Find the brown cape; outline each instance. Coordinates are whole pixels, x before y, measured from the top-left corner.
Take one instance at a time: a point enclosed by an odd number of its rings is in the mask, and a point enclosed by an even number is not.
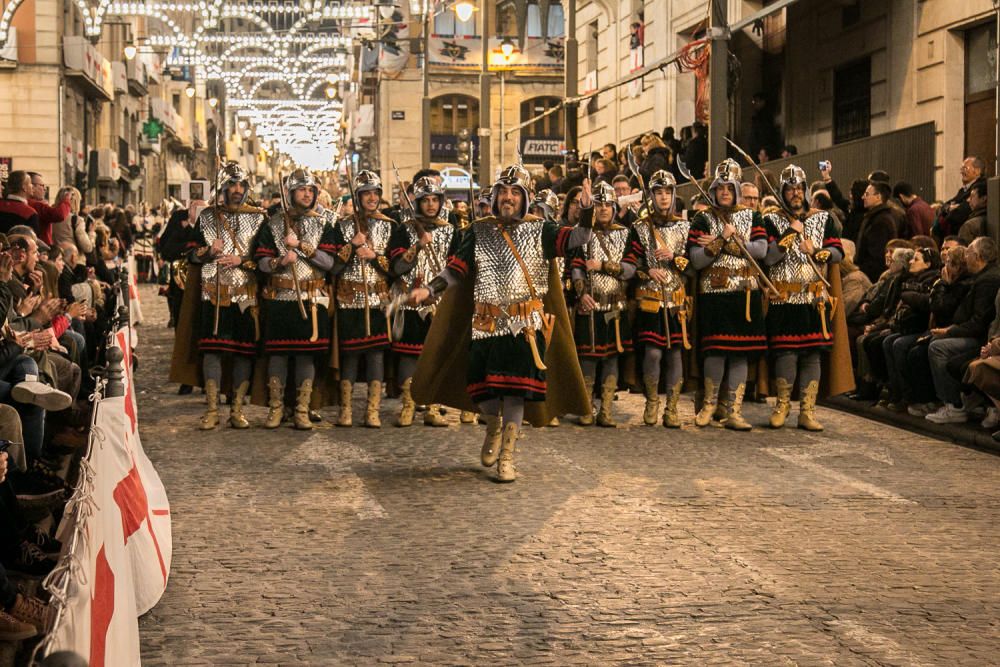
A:
[[[478,407],[466,393],[466,375],[471,341],[473,305],[473,277],[469,276],[458,285],[448,290],[439,303],[413,378],[412,393],[416,403],[432,404],[437,403],[458,409],[478,412]],[[525,419],[535,427],[545,426],[555,417],[567,414],[587,414],[591,409],[573,339],[572,328],[561,287],[561,279],[555,262],[549,262],[548,294],[544,298],[545,311],[556,318],[552,339],[546,350],[544,362],[547,367],[547,389],[545,402],[525,402]]]

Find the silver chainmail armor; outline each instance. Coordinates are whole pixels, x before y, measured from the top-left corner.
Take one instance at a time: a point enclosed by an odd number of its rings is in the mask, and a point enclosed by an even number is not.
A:
[[[383,273],[376,268],[375,264],[379,261],[378,257],[368,261],[368,265],[364,273],[367,277],[368,293],[368,302],[370,307],[385,307],[389,300],[386,289],[385,295],[379,292],[379,287],[385,290],[385,278]],[[368,219],[369,228],[367,236],[369,246],[378,256],[386,257],[393,224],[390,220]],[[340,275],[339,279],[360,283],[364,281],[361,261],[355,254]],[[355,235],[356,224],[353,217],[349,216],[338,221],[343,237],[349,242]],[[364,294],[356,291],[353,300],[349,302],[338,300],[338,307],[343,308],[361,309],[365,307]]]
[[[669,224],[661,225],[654,223],[657,233],[668,249],[672,251],[675,256],[685,256],[690,224],[687,220],[678,220]],[[638,288],[656,292],[662,289],[666,291],[669,297],[673,292],[682,288],[685,284],[682,276],[671,261],[663,266],[667,270],[669,282],[664,287],[654,280],[639,281]],[[643,246],[649,264],[647,268],[655,268],[655,250],[657,246],[656,240],[651,233],[649,226],[643,219],[634,223],[635,230]],[[670,298],[671,305],[682,305],[674,304]]]
[[[223,222],[221,229],[217,229],[214,208],[208,208],[200,214],[198,224],[208,247],[216,240],[217,231],[221,231],[221,237],[224,243],[222,254],[229,255],[238,255],[244,258],[248,258],[252,242],[264,218],[263,214],[246,212],[240,213],[227,213],[220,209]],[[245,287],[255,281],[253,273],[240,267],[221,268],[220,283],[231,288]],[[216,261],[209,261],[201,266],[202,300],[210,300],[210,289],[214,289],[216,274],[220,269]],[[255,305],[255,300],[248,295],[233,291],[232,296],[232,303]]]
[[[604,230],[594,227],[594,236],[585,247],[586,258],[617,263],[621,262],[628,249],[629,230],[627,228]],[[598,304],[597,312],[607,312],[616,307],[622,309],[625,305],[625,286],[621,278],[597,271],[590,273],[591,289],[591,295]]]
[[[757,281],[752,275],[749,263],[742,255],[733,255],[723,251],[709,267],[701,272],[699,278],[699,286],[701,293],[725,293],[745,290],[745,281],[749,280],[750,287],[754,290],[760,289]],[[753,209],[741,209],[729,215],[729,222],[736,228],[745,246],[749,242],[753,221],[754,213]],[[724,268],[747,276],[731,275],[727,280],[727,284],[721,288],[713,287],[709,278],[711,268]],[[710,210],[702,213],[709,219],[709,230],[707,234],[721,236],[725,221]]]
[[[294,230],[300,242],[317,249],[328,217],[322,214],[315,216],[303,216],[294,223]],[[279,278],[291,279],[293,269],[301,285],[302,281],[322,279],[324,274],[310,264],[300,255],[294,264],[279,269],[271,275]],[[279,260],[288,250],[284,240],[287,233],[285,227],[284,214],[280,212],[272,216],[268,223],[274,238],[278,254],[275,260]],[[271,298],[278,301],[296,301],[298,297],[293,289],[279,288],[273,290]],[[301,292],[302,299],[316,298],[317,301],[322,301],[326,295],[320,296],[316,290]]]
[[[500,232],[500,228],[495,221],[474,222],[472,229],[475,236],[474,260],[476,267],[474,301],[503,307],[531,299],[531,293],[523,272]],[[548,262],[545,258],[542,239],[543,220],[522,222],[505,228],[527,267],[537,297],[543,300],[548,290]],[[513,318],[503,316],[497,319],[497,328],[492,332],[479,331],[473,327],[472,336],[474,340],[506,335],[517,335],[520,327],[527,326],[542,330],[542,317],[536,312],[529,317],[530,321],[517,321]]]
[[[400,277],[401,286],[404,291],[408,291],[414,287],[418,280],[421,285],[427,285],[442,270],[447,266],[448,253],[452,239],[456,231],[455,227],[449,224],[437,224],[425,222],[425,229],[429,230],[432,236],[432,241],[430,246],[423,249],[418,253],[416,264],[412,270]],[[417,243],[419,239],[415,228],[411,225],[406,225],[405,230],[411,247]],[[418,311],[425,307],[417,307],[406,304],[402,309]]]
[[[796,242],[792,248],[787,250],[783,259],[776,264],[770,267],[768,277],[773,281],[779,281],[787,283],[800,283],[805,286],[820,280]],[[820,250],[823,245],[829,213],[821,210],[803,220],[803,237],[811,241],[816,250]],[[779,238],[790,228],[790,220],[781,211],[767,214],[766,219],[774,225],[779,233]],[[811,305],[815,294],[808,291],[788,294],[787,304]]]

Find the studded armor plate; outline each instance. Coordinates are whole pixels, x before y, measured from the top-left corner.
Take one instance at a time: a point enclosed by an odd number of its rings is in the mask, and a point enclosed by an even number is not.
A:
[[[672,251],[675,256],[685,256],[690,224],[687,220],[677,220],[667,224],[654,224],[656,232],[668,249]],[[654,292],[662,290],[671,295],[685,286],[684,278],[677,270],[675,264],[671,263],[666,267],[669,283],[664,286],[653,280],[640,281],[638,288]],[[643,219],[635,223],[635,229],[650,265],[646,268],[655,268],[655,250],[658,246],[648,225]],[[671,298],[671,305],[682,305],[673,303]]]
[[[376,219],[368,219],[368,246],[379,256],[367,262],[367,267],[362,271],[362,261],[355,254],[339,277],[344,280],[362,284],[367,277],[368,295],[368,303],[370,307],[382,307],[388,305],[389,300],[383,273],[374,266],[380,257],[386,257],[393,224],[390,220]],[[349,242],[355,235],[356,223],[353,217],[347,217],[337,221],[344,239]],[[365,298],[362,292],[356,291],[352,300],[345,302],[338,293],[338,308],[365,308]]]
[[[476,278],[474,288],[474,301],[500,306],[506,306],[531,299],[531,293],[523,272],[501,233],[499,225],[491,220],[472,224],[475,237],[474,259],[476,267]],[[522,222],[505,228],[518,251],[528,270],[537,298],[543,299],[548,290],[548,262],[544,255],[542,239],[543,220]],[[489,332],[472,329],[473,340],[515,333],[517,326],[511,328],[512,324],[532,327],[540,331],[542,327],[542,317],[536,312],[530,316],[530,321],[515,321],[515,318],[505,317],[498,319],[496,330]]]
[[[401,288],[405,291],[409,291],[417,284],[426,285],[447,266],[448,254],[453,237],[456,232],[455,227],[449,224],[437,224],[424,222],[425,228],[431,232],[432,238],[431,245],[421,250],[417,256],[417,261],[412,270],[401,276]],[[416,230],[412,225],[406,225],[405,230],[411,247],[415,245],[419,240]],[[420,310],[424,306],[418,307],[403,305],[405,310]]]
[[[752,290],[760,289],[757,281],[753,276],[748,260],[742,255],[733,255],[726,252],[721,252],[708,269],[702,271],[699,278],[699,286],[701,293],[724,293],[745,290],[744,282],[748,280]],[[733,225],[743,241],[744,245],[748,245],[753,225],[754,213],[753,209],[741,209],[729,215],[729,223]],[[721,236],[725,221],[709,210],[702,213],[709,221],[709,235]],[[713,286],[710,276],[711,269],[728,269],[731,273],[725,282],[725,286]]]
[[[248,212],[230,213],[220,210],[222,221],[221,229],[216,226],[215,209],[210,208],[203,211],[199,217],[198,224],[207,246],[211,246],[220,231],[223,242],[223,254],[247,258],[254,238],[264,218],[261,214]],[[255,283],[254,273],[240,267],[220,268],[214,260],[201,265],[202,300],[210,300],[210,289],[214,288],[217,271],[221,271],[219,283],[230,288],[232,302],[241,304],[248,301],[252,306],[255,300],[243,290],[236,289]]]
[[[811,284],[819,280],[814,270],[810,265],[805,254],[801,251],[797,243],[786,251],[784,258],[769,269],[769,277],[772,281],[788,283]],[[803,237],[811,241],[815,249],[822,249],[829,212],[815,212],[803,221]],[[781,211],[767,214],[766,220],[775,226],[780,237],[790,228],[790,220]],[[815,295],[808,291],[789,294],[786,303],[795,304],[811,304]]]
[[[295,221],[294,228],[300,243],[306,244],[315,249],[319,245],[327,218],[324,214],[315,216],[304,216]],[[322,279],[325,274],[312,266],[304,257],[299,256],[294,264],[282,268],[272,275],[278,278],[291,279],[291,270],[295,271],[295,277],[301,282]],[[285,244],[286,233],[284,214],[279,212],[268,220],[275,243],[279,258],[289,250]],[[293,289],[279,288],[273,290],[271,298],[278,301],[296,301],[298,297]],[[302,292],[303,298],[312,298],[322,296],[315,290]]]
[[[620,263],[628,248],[629,229],[625,228],[606,230],[595,228],[593,238],[585,247],[585,256],[589,259]],[[597,311],[602,312],[610,311],[615,307],[624,308],[625,290],[624,282],[618,277],[598,271],[590,273],[591,295],[598,304]]]

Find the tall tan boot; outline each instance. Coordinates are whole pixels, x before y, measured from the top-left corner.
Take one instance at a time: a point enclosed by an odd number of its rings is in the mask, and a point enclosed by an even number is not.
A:
[[[597,424],[602,427],[615,428],[617,425],[612,416],[612,408],[617,387],[617,376],[609,376],[604,379],[601,388],[601,406],[597,416]]]
[[[727,392],[722,392],[720,387],[720,394],[714,411],[712,417],[713,420],[723,422],[729,418],[730,402],[726,396],[720,395]]]
[[[336,425],[342,427],[349,427],[353,426],[352,411],[352,405],[353,383],[347,379],[340,381],[340,407],[338,420]]]
[[[305,379],[299,386],[297,390],[295,411],[293,424],[295,429],[300,430],[312,430],[313,428],[309,413],[309,408],[312,390],[313,390],[313,380]]]
[[[496,462],[499,456],[501,439],[501,429],[502,421],[500,415],[484,415],[486,426],[486,433],[481,452],[481,462],[483,466],[488,468],[493,466]]]
[[[644,384],[645,406],[643,414],[643,424],[650,426],[655,425],[660,407],[660,401],[658,391],[658,380],[650,376],[644,377]]]
[[[517,424],[512,423],[504,425],[501,438],[500,453],[498,461],[497,476],[498,481],[503,482],[513,482],[516,478],[516,471],[514,463],[514,453],[516,444],[519,434],[519,428]]]
[[[412,425],[414,417],[416,405],[412,398],[411,390],[412,378],[408,378],[402,383],[400,396],[401,406],[401,410],[396,422],[396,427],[408,427]]]
[[[445,427],[448,425],[445,417],[441,413],[441,406],[438,404],[432,404],[427,406],[424,413],[424,425],[434,427]]]
[[[823,426],[815,419],[815,410],[819,387],[819,382],[813,379],[802,391],[802,395],[800,399],[798,422],[798,428],[810,431],[823,431]]]
[[[578,424],[584,426],[589,426],[594,424],[593,405],[593,390],[595,379],[596,378],[584,376],[584,386],[587,397],[587,404],[589,409],[587,413],[578,417]]]
[[[790,402],[792,387],[785,378],[779,377],[775,379],[776,393],[776,401],[769,422],[770,427],[775,429],[782,428],[785,424],[790,411]]]
[[[730,413],[724,425],[728,429],[739,431],[748,431],[752,430],[752,426],[742,415],[742,405],[746,388],[745,383],[741,383],[735,390],[730,410]]]
[[[379,412],[382,390],[382,381],[374,380],[368,383],[368,388],[366,414],[365,426],[371,428],[381,428]]]
[[[269,409],[264,426],[269,429],[274,429],[279,427],[283,419],[284,405],[284,388],[279,378],[275,376],[271,376],[268,381],[269,400],[268,405]]]
[[[711,422],[717,406],[718,396],[718,390],[711,378],[706,377],[703,382],[704,392],[703,404],[695,419],[696,426],[701,427],[708,426]]]
[[[472,424],[476,422],[476,413],[471,411],[467,411],[463,410],[460,414],[460,424]]]
[[[680,397],[683,386],[683,379],[680,380],[670,389],[666,399],[666,404],[662,419],[663,426],[669,428],[680,428],[681,424],[678,407]]]
[[[239,429],[247,429],[250,425],[243,413],[243,406],[246,395],[249,388],[249,381],[244,381],[236,390],[231,402],[230,411],[229,423],[232,428]]]
[[[206,410],[199,424],[199,430],[211,430],[216,428],[219,422],[218,403],[219,392],[217,383],[213,380],[206,380],[204,390],[206,401]]]

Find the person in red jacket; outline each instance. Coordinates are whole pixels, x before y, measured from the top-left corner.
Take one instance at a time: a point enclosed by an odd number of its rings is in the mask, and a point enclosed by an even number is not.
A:
[[[30,206],[29,201],[31,186],[30,176],[27,172],[19,170],[11,172],[8,178],[4,198],[0,200],[0,232],[6,233],[13,227],[20,225],[27,225],[33,229],[38,229],[38,213]]]
[[[71,212],[71,206],[70,197],[68,193],[54,206],[50,206],[47,202],[47,188],[42,175],[36,172],[28,172],[31,182],[29,205],[38,212],[38,222],[35,228],[38,237],[48,245],[52,245],[52,225],[68,218]]]

